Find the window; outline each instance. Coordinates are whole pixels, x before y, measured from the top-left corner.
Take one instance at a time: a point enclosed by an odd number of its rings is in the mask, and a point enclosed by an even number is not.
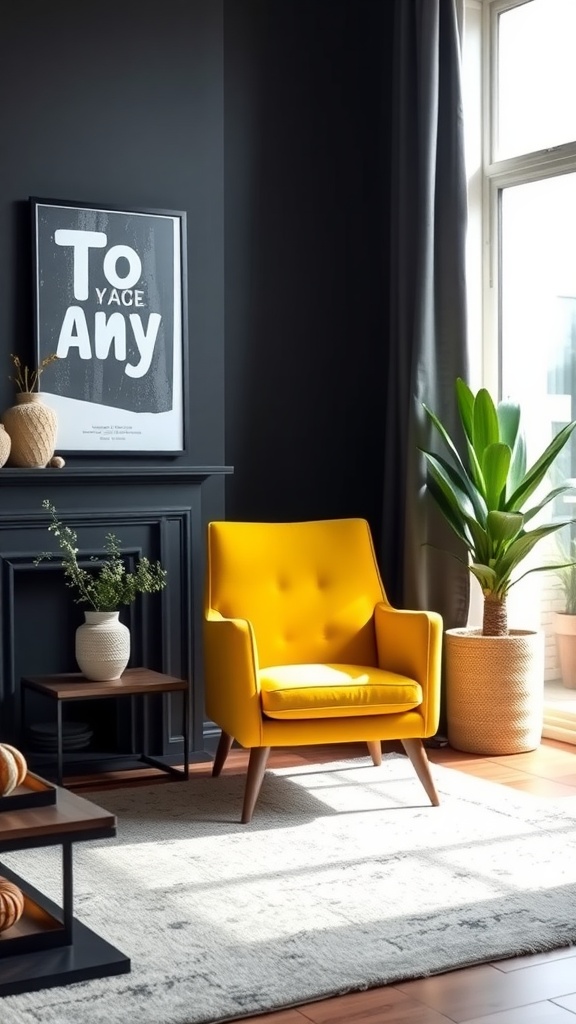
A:
[[[467,147],[471,235],[468,269],[470,295],[477,287],[483,296],[481,308],[483,354],[479,378],[495,393],[521,401],[530,457],[535,458],[561,425],[576,417],[576,102],[576,73],[573,52],[576,35],[576,0],[466,0],[465,37],[463,49],[465,116],[468,120]],[[553,627],[554,611],[561,608],[561,593],[553,574],[535,575],[513,588],[510,598],[510,619],[513,626],[543,627],[546,633],[546,690],[551,709],[547,719],[558,738],[576,737],[576,691],[562,690]],[[564,518],[574,513],[574,495],[557,499],[550,508],[551,515]],[[576,482],[576,442],[565,449],[563,471]],[[480,129],[473,125],[472,110],[480,108]],[[478,327],[474,323],[471,332],[472,345]]]
[[[494,4],[492,14],[497,40],[494,66],[496,83],[494,131],[494,156],[500,160],[551,148],[576,139],[576,108],[573,101],[575,81],[574,66],[574,40],[576,36],[576,5],[573,0],[530,0],[517,4]]]

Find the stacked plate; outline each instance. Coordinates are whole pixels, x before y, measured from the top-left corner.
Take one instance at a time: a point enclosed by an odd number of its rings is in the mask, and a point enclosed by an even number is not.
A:
[[[62,722],[62,746],[63,752],[70,752],[83,750],[88,746],[93,735],[93,731],[87,723],[75,722]],[[57,730],[56,723],[36,723],[29,726],[29,738],[31,747],[39,752],[57,753]]]

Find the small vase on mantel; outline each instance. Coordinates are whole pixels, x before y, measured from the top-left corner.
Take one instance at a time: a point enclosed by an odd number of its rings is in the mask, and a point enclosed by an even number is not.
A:
[[[77,628],[75,636],[75,654],[78,665],[85,678],[94,681],[108,681],[120,678],[128,663],[130,656],[130,633],[127,627],[119,621],[119,612],[85,611],[85,622]]]
[[[33,468],[43,468],[47,466],[54,454],[57,432],[57,414],[52,408],[43,403],[41,393],[23,391],[16,395],[16,404],[3,413],[2,422],[11,440],[11,448],[9,462],[10,466]]]
[[[5,465],[9,457],[11,449],[11,439],[4,426],[0,423],[0,467]]]

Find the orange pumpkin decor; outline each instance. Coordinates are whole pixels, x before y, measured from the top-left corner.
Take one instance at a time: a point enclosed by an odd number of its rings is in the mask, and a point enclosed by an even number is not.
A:
[[[10,882],[4,877],[0,877],[0,933],[13,926],[20,918],[24,910],[24,896],[21,890],[14,884]]]
[[[0,795],[4,796],[9,794],[19,785],[25,780],[27,773],[27,764],[24,755],[14,747],[5,743],[0,743]]]

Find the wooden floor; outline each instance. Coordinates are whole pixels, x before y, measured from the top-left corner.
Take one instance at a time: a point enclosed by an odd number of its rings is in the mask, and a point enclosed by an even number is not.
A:
[[[520,957],[303,1005],[293,1009],[242,1019],[245,1024],[398,1024],[555,1024],[576,1024],[576,946],[541,954]],[[494,782],[540,796],[562,797],[576,794],[576,747],[550,740],[533,753],[485,758],[461,753],[445,748],[427,751],[431,760],[455,770],[466,772]],[[339,746],[273,752],[268,766],[275,767],[334,760],[367,753],[364,746]],[[243,772],[247,763],[244,751],[232,750],[225,772]],[[82,793],[95,786],[93,782],[78,779],[73,788]],[[194,774],[210,774],[210,764],[191,765]],[[109,780],[111,785],[118,785],[118,776]],[[98,776],[98,789],[102,789],[102,777]],[[150,782],[148,773],[141,781]]]

